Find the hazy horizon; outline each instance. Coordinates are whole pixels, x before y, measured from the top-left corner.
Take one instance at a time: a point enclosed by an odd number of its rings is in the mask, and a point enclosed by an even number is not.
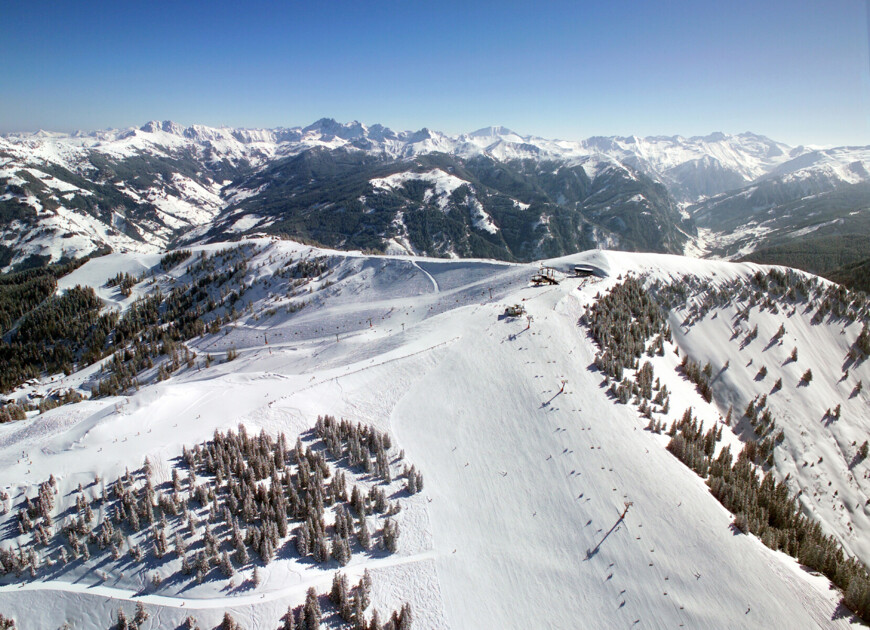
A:
[[[323,119],[332,119],[341,124],[359,123],[369,128],[379,124],[396,132],[415,132],[424,129],[453,136],[472,133],[488,128],[503,127],[520,136],[572,142],[584,141],[594,137],[610,137],[627,138],[631,137],[646,138],[660,137],[665,138],[680,137],[688,139],[706,137],[719,133],[734,136],[749,134],[766,137],[774,141],[794,146],[814,146],[825,147],[848,146],[848,144],[790,143],[778,138],[755,130],[729,131],[714,129],[706,133],[692,134],[679,133],[637,134],[594,134],[582,137],[547,136],[521,129],[516,129],[496,123],[473,129],[465,129],[456,131],[440,129],[428,125],[414,129],[399,128],[379,121],[339,120],[329,116],[323,116],[318,119],[299,123],[270,126],[240,126],[221,124],[207,124],[196,121],[183,121],[172,119],[159,119],[153,118],[140,123],[121,126],[108,126],[89,129],[76,128],[70,129],[52,129],[46,128],[0,131],[0,135],[10,136],[43,133],[73,135],[77,133],[87,134],[135,129],[141,129],[149,123],[156,121],[160,123],[169,122],[179,125],[185,128],[195,126],[252,130],[267,130],[304,128],[310,126]]]

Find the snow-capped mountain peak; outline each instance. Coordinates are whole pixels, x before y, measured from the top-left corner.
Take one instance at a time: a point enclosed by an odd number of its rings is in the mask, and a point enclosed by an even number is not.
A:
[[[161,248],[183,233],[193,237],[213,230],[215,220],[246,199],[273,189],[262,176],[277,162],[314,150],[347,152],[370,164],[442,154],[460,162],[482,158],[525,170],[529,164],[552,162],[566,169],[581,169],[591,183],[600,173],[624,173],[616,187],[634,186],[638,175],[664,186],[669,196],[661,205],[687,204],[744,188],[766,178],[777,177],[809,182],[801,190],[852,184],[868,179],[868,149],[849,147],[830,149],[790,146],[750,132],[731,135],[719,131],[705,136],[629,136],[593,137],[583,140],[555,140],[521,134],[500,125],[453,136],[424,127],[416,131],[396,131],[382,125],[324,118],[304,127],[253,129],[180,124],[170,120],[149,122],[139,127],[67,134],[48,132],[9,134],[0,138],[3,175],[7,188],[0,191],[9,216],[27,217],[0,227],[12,256],[4,266],[19,264],[32,255],[56,258],[107,245],[120,250]],[[598,193],[601,211],[618,216],[607,229],[627,229],[624,212],[634,216],[636,208],[625,200],[636,198],[637,190],[609,201]],[[552,189],[550,202],[578,211],[577,201],[591,191],[575,181],[573,193]],[[64,234],[77,236],[67,246],[48,248],[37,234]],[[510,192],[511,204],[529,205],[533,198]],[[72,188],[62,191],[47,184],[60,177]],[[63,227],[70,221],[60,216],[82,216],[70,230]],[[268,225],[259,219],[247,218],[240,225]],[[42,182],[20,181],[28,168],[31,176]],[[15,194],[9,185],[19,186],[27,194]],[[598,214],[582,220],[603,221]],[[488,193],[478,186],[484,204]],[[487,233],[499,232],[488,225]]]

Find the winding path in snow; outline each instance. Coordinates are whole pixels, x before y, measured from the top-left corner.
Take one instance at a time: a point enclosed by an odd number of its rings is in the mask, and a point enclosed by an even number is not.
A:
[[[434,289],[434,293],[440,293],[440,288],[435,278],[428,272],[421,267],[419,265],[417,262],[412,260],[411,264],[420,271],[427,276],[432,283]]]
[[[73,593],[85,593],[122,601],[132,601],[158,606],[189,610],[221,609],[260,604],[303,594],[312,586],[320,586],[331,583],[333,573],[326,572],[321,576],[289,587],[237,596],[225,596],[201,599],[176,597],[148,594],[143,594],[139,591],[102,585],[90,585],[57,581],[41,582],[31,582],[0,586],[0,593],[30,591],[59,591]],[[414,563],[434,559],[436,555],[434,551],[427,551],[409,556],[397,557],[389,557],[345,567],[343,571],[349,578],[361,576],[365,569],[377,569]]]

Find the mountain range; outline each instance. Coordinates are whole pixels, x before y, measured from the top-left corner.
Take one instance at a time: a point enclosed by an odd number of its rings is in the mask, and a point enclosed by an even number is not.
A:
[[[139,128],[63,134],[43,131],[0,136],[0,264],[4,269],[25,268],[77,257],[99,250],[148,253],[176,245],[232,239],[242,235],[275,234],[336,248],[443,257],[484,257],[526,262],[597,247],[761,260],[798,266],[824,273],[870,256],[870,147],[792,147],[760,135],[714,133],[707,136],[593,137],[580,141],[549,140],[494,126],[455,136],[426,129],[397,132],[383,126],[322,119],[306,127],[266,129],[219,128],[152,121]]]

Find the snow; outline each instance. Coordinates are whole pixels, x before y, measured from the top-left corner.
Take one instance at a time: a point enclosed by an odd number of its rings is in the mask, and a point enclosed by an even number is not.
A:
[[[496,234],[498,229],[477,198],[470,195],[466,199],[471,214],[474,227],[478,229],[486,231],[492,234]]]
[[[556,288],[531,288],[527,281],[537,266],[473,260],[451,261],[403,256],[379,257],[317,249],[285,241],[259,239],[261,250],[248,266],[249,277],[278,281],[256,297],[253,312],[221,333],[189,342],[190,349],[219,358],[233,346],[241,353],[233,362],[182,371],[127,396],[78,403],[0,427],[0,487],[19,492],[55,474],[66,489],[99,474],[107,480],[149,457],[160,480],[169,474],[166,462],[188,446],[241,422],[251,431],[299,433],[309,428],[318,414],[330,413],[391,431],[408,458],[425,472],[425,491],[402,502],[400,550],[395,556],[356,559],[346,570],[353,577],[369,566],[374,576],[374,604],[382,613],[411,600],[417,628],[597,627],[850,627],[825,579],[807,574],[791,559],[767,549],[754,537],[734,534],[730,516],[709,493],[703,482],[664,449],[666,439],[643,430],[646,423],[631,406],[615,405],[602,388],[602,376],[590,368],[596,350],[578,322],[584,307],[629,271],[667,280],[690,272],[714,283],[748,275],[760,267],[679,257],[593,251],[547,262],[560,270],[591,263],[604,277],[563,280]],[[275,627],[287,606],[301,603],[308,585],[327,591],[334,570],[279,559],[263,570],[263,584],[253,593],[226,593],[220,583],[138,594],[136,574],[101,582],[93,572],[81,571],[74,580],[31,580],[0,587],[0,609],[28,627],[106,627],[120,602],[144,601],[156,627],[174,627],[193,611],[203,628],[216,625],[227,608],[247,627]],[[806,483],[835,482],[815,509],[825,517],[831,491],[859,492],[842,474],[834,447],[867,430],[866,397],[850,402],[837,428],[824,427],[813,414],[844,391],[823,369],[854,338],[855,327],[811,326],[801,314],[787,319],[788,341],[800,346],[799,372],[812,364],[817,375],[810,388],[785,387],[780,398],[798,411],[787,429],[789,449],[819,452],[832,467],[800,471],[795,457],[783,456],[776,467]],[[784,349],[763,349],[778,318],[758,313],[759,338],[744,351],[731,341],[725,312],[675,337],[680,347],[720,363],[731,356],[729,391],[751,394],[753,383],[746,360],[777,362]],[[287,262],[305,255],[325,255],[334,269],[332,286],[314,282],[309,306],[291,315],[281,310],[286,289],[273,273]],[[101,285],[120,270],[136,274],[156,267],[155,255],[121,254],[92,260],[61,281],[61,289],[80,283],[92,285],[115,308],[127,305]],[[676,355],[657,357],[656,370],[672,391],[673,416],[691,404],[707,421],[716,421],[722,406],[707,405],[675,371]],[[866,553],[867,519],[854,517],[855,535],[847,537],[839,520],[825,521],[855,552]],[[499,319],[506,305],[522,302],[534,321]],[[35,389],[81,385],[81,373],[36,384]],[[623,522],[624,500],[633,502]]]
[[[394,190],[403,186],[406,182],[416,180],[422,181],[432,184],[434,191],[428,189],[423,199],[428,202],[435,196],[436,202],[442,210],[446,209],[451,194],[458,188],[464,185],[471,186],[467,181],[450,174],[440,169],[432,169],[431,171],[420,173],[408,171],[398,173],[382,178],[376,178],[369,181],[374,190]]]
[[[245,215],[234,221],[227,229],[227,231],[240,233],[252,229],[264,219],[256,215]]]
[[[138,252],[145,253],[158,251],[158,247],[149,243],[135,240],[88,214],[75,211],[62,206],[50,211],[42,211],[42,207],[35,197],[29,197],[38,213],[36,224],[30,228],[13,221],[2,233],[4,243],[15,250],[15,255],[10,262],[9,268],[35,254],[49,256],[53,262],[65,257],[70,258],[91,253],[101,246],[106,245],[123,252]]]

